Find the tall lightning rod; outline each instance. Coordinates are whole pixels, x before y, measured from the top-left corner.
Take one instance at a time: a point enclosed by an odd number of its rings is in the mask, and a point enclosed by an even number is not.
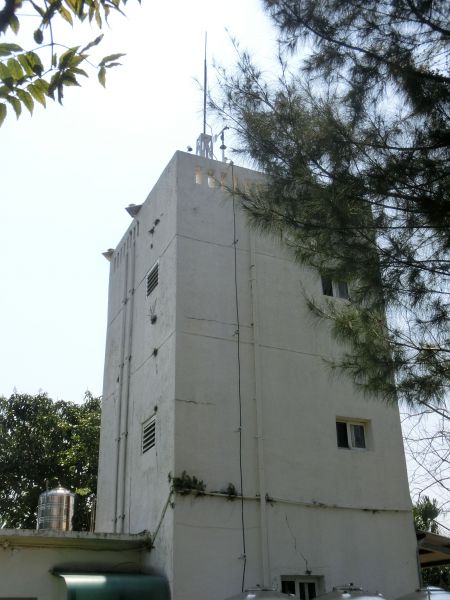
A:
[[[206,114],[207,92],[207,32],[205,32],[205,36],[204,59],[204,88],[203,123],[203,134],[206,134]]]
[[[204,63],[204,84],[203,107],[203,133],[201,133],[197,140],[196,147],[196,154],[209,159],[213,159],[213,140],[212,135],[206,134],[206,118],[207,96],[207,34],[205,31]]]

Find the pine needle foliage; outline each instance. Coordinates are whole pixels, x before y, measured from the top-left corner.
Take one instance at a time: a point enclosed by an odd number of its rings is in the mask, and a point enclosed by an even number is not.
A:
[[[450,203],[449,195],[450,81],[448,77],[450,5],[446,1],[408,0],[265,0],[264,4],[279,31],[279,74],[270,83],[248,54],[237,47],[238,61],[234,72],[218,69],[221,97],[211,101],[218,114],[235,130],[239,142],[235,150],[251,158],[255,166],[268,174],[266,188],[251,192],[240,190],[241,201],[254,227],[284,239],[299,263],[317,270],[325,279],[349,283],[350,296],[347,302],[308,300],[316,315],[330,322],[335,337],[343,343],[343,359],[334,365],[350,374],[358,387],[391,403],[401,399],[412,405],[439,406],[445,401],[450,379],[449,297]]]
[[[436,499],[431,499],[425,495],[413,506],[413,512],[414,522],[416,530],[446,535],[448,531],[440,532],[439,525],[436,520],[442,512],[438,505]],[[422,578],[424,586],[436,586],[444,589],[450,591],[450,566],[439,566],[437,567],[422,567]]]

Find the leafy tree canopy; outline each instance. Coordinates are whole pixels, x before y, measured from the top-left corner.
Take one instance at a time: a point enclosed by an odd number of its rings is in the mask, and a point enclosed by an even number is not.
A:
[[[435,499],[431,499],[427,496],[423,496],[416,504],[413,508],[414,521],[416,529],[423,531],[428,531],[432,533],[439,533],[439,526],[436,520],[441,513],[441,511]],[[437,586],[449,591],[450,589],[450,567],[446,566],[430,567],[422,569],[422,578],[424,586]]]
[[[400,398],[413,405],[421,404],[437,410],[445,400],[450,381],[449,286],[450,215],[449,182],[449,40],[450,4],[445,0],[263,0],[279,32],[279,73],[274,82],[256,66],[249,54],[238,49],[239,61],[233,73],[219,68],[220,98],[211,102],[216,110],[236,132],[239,142],[236,150],[252,158],[257,167],[269,175],[265,190],[241,191],[242,202],[254,226],[282,237],[300,263],[315,269],[327,281],[349,283],[349,301],[309,299],[315,313],[329,322],[336,338],[344,342],[343,359],[335,366],[346,370],[361,389],[395,403]]]
[[[0,12],[0,127],[10,108],[19,117],[24,106],[31,114],[36,102],[45,107],[48,98],[55,99],[62,103],[65,88],[79,85],[80,77],[88,76],[87,68],[97,70],[99,82],[105,86],[106,70],[120,64],[117,60],[124,55],[119,53],[106,56],[94,64],[90,59],[90,51],[102,41],[103,33],[87,44],[68,47],[60,41],[56,32],[58,23],[65,22],[73,26],[80,25],[84,22],[95,23],[99,30],[106,23],[111,12],[121,12],[128,0],[5,0],[4,5]],[[34,18],[35,26],[31,45],[25,48],[13,41],[10,34],[18,34],[22,17]]]
[[[435,499],[431,499],[427,496],[423,496],[416,504],[413,508],[413,515],[416,529],[427,531],[434,533],[438,533],[439,527],[436,520],[440,513],[440,510]]]
[[[77,530],[85,530],[89,528],[92,494],[96,491],[100,422],[100,398],[95,398],[87,392],[82,405],[64,401],[53,401],[45,394],[32,395],[14,394],[9,398],[0,397],[0,526],[10,528],[35,528],[39,494],[46,490],[46,484],[51,489],[59,484],[77,493],[73,526]]]

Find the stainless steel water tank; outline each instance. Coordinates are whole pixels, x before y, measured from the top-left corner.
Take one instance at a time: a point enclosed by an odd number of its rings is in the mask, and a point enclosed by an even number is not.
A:
[[[450,600],[450,593],[438,587],[431,586],[418,589],[415,591],[406,595],[403,595],[395,600]]]
[[[75,494],[60,486],[60,487],[41,493],[39,497],[37,523],[37,530],[50,530],[71,531],[75,499]]]
[[[335,586],[332,591],[319,596],[317,600],[379,600],[386,597],[382,593],[376,592],[370,592],[354,585],[350,584],[351,585]]]
[[[268,600],[286,600],[293,597],[291,595],[278,592],[271,589],[261,588],[249,588],[242,593],[229,598],[226,600],[257,600],[261,599]]]

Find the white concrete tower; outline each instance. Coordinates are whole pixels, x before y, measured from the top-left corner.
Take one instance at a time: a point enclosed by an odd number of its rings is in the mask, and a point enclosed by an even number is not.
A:
[[[346,378],[333,378],[322,359],[339,351],[324,325],[314,322],[304,302],[304,292],[321,300],[324,291],[318,274],[297,266],[282,246],[247,229],[245,218],[229,192],[234,174],[240,186],[254,185],[263,178],[257,173],[193,155],[177,152],[143,205],[128,208],[133,221],[116,249],[108,254],[111,265],[102,422],[97,521],[97,531],[132,533],[148,530],[154,535],[154,547],[147,558],[147,566],[169,577],[173,600],[219,600],[240,592],[241,584],[275,586],[307,600],[335,585],[353,582],[395,597],[417,586],[416,546],[398,413],[397,409],[360,397]],[[179,487],[195,487],[195,478],[204,482],[204,494],[171,492],[174,476]],[[326,291],[336,296],[345,295],[345,286],[332,283]]]

